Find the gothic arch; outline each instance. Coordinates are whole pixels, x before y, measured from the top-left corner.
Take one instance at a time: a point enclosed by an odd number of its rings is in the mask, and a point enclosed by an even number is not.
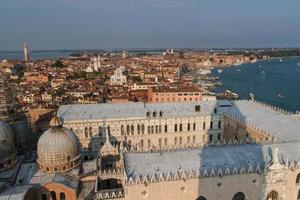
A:
[[[277,191],[273,190],[274,191],[269,192],[266,198],[266,200],[279,200],[279,193]]]

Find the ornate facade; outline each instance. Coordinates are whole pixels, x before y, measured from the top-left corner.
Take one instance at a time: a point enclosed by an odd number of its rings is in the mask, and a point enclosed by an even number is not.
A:
[[[154,199],[197,200],[288,200],[300,198],[300,138],[298,133],[300,129],[300,122],[293,114],[253,101],[217,101],[204,103],[199,102],[191,103],[148,104],[94,105],[83,106],[79,105],[61,106],[58,113],[59,118],[55,117],[51,122],[51,128],[42,135],[38,143],[37,162],[23,163],[18,171],[15,184],[20,185],[9,187],[0,194],[0,198],[15,197],[14,191],[23,189],[24,192],[16,193],[26,199],[39,199],[43,200],[54,199],[91,199],[150,200]],[[206,141],[196,140],[196,145],[188,145],[187,139],[182,141],[182,145],[173,144],[164,149],[159,140],[160,136],[169,138],[178,137],[186,138],[191,135],[206,136]],[[146,140],[150,139],[159,139],[149,148],[143,148],[139,145],[142,138]],[[98,130],[89,137],[89,126],[94,123]],[[136,122],[133,129],[129,128],[122,133],[122,125],[126,128],[128,123]],[[78,164],[64,170],[60,168],[74,161],[78,161]],[[211,128],[203,131],[203,122],[212,124]],[[167,132],[163,132],[164,122],[168,125]],[[195,121],[196,125],[195,131],[191,124],[188,130],[188,123],[193,124]],[[57,169],[51,168],[53,164],[58,165]],[[80,153],[79,143],[84,149]],[[144,123],[144,135],[141,127]],[[157,124],[158,132],[154,133]],[[158,131],[161,124],[162,132]],[[155,127],[152,134],[151,126]],[[146,132],[150,126],[150,133]],[[44,169],[49,165],[49,170]],[[177,132],[175,129],[177,123]]]

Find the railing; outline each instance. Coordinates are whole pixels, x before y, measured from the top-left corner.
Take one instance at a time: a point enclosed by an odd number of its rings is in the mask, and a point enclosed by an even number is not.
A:
[[[123,198],[124,196],[124,189],[122,188],[116,188],[114,189],[105,189],[98,191],[96,195],[96,199],[99,200],[112,199]]]

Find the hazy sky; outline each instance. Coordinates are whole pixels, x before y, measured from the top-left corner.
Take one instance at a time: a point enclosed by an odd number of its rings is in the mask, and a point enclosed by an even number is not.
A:
[[[300,0],[0,0],[0,50],[18,50],[22,48],[24,42],[28,41],[30,49],[64,49],[107,48],[140,48],[193,47],[197,48],[220,47],[300,47]]]

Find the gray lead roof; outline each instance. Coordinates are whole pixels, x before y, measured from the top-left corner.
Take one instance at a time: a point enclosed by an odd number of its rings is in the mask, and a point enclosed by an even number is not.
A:
[[[65,122],[69,121],[92,120],[118,119],[141,118],[146,118],[146,114],[148,111],[151,112],[151,116],[154,111],[156,111],[158,117],[161,110],[163,113],[163,117],[187,117],[213,115],[216,107],[218,108],[217,111],[221,115],[231,104],[231,102],[223,100],[217,101],[210,101],[188,102],[164,103],[146,103],[138,102],[134,103],[112,104],[108,103],[96,104],[83,104],[64,105],[60,106],[57,115]],[[201,106],[200,112],[195,112],[195,108],[196,104]],[[224,107],[220,106],[224,105]]]

